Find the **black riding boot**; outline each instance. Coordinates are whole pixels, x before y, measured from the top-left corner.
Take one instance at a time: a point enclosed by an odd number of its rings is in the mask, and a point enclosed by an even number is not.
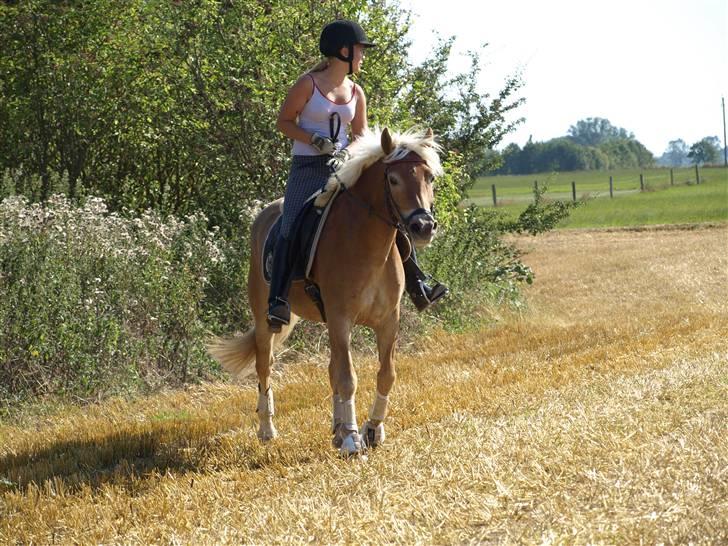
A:
[[[292,261],[290,255],[290,243],[289,239],[279,236],[274,249],[272,273],[268,303],[269,305],[267,319],[270,332],[280,332],[282,327],[289,324],[290,320],[290,306],[287,300],[290,284]]]
[[[422,311],[426,309],[444,296],[448,294],[449,290],[446,286],[436,281],[432,287],[425,283],[429,278],[420,268],[416,260],[416,255],[414,247],[412,245],[410,255],[407,259],[403,259],[403,263],[405,275],[405,288],[411,299],[418,311]],[[409,249],[409,243],[404,240],[404,236],[398,232],[397,237],[397,245],[401,255],[406,254]]]

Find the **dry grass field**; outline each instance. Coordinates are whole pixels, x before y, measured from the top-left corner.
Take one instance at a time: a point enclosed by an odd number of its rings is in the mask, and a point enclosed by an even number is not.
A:
[[[255,440],[255,389],[217,383],[133,401],[114,400],[83,408],[72,406],[25,414],[0,425],[0,544],[280,543],[465,543],[728,544],[728,227],[558,232],[534,239],[518,239],[538,279],[526,294],[527,308],[519,313],[487,309],[496,324],[480,331],[457,335],[437,334],[423,342],[419,353],[398,356],[398,376],[387,423],[388,443],[364,460],[341,461],[329,446],[330,398],[323,361],[293,363],[275,378],[279,439],[264,447]],[[363,418],[373,395],[375,358],[360,354],[359,416]]]

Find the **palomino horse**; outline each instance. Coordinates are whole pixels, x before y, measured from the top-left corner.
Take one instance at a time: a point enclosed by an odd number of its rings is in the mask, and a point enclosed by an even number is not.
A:
[[[368,132],[352,146],[351,157],[326,186],[331,191],[341,183],[347,188],[333,203],[320,238],[310,277],[319,286],[325,309],[330,345],[329,377],[333,395],[333,443],[343,455],[354,455],[385,440],[383,422],[387,412],[388,396],[396,378],[393,358],[394,348],[399,329],[400,301],[404,286],[402,259],[395,241],[397,230],[406,229],[417,247],[427,246],[434,237],[437,225],[432,214],[433,180],[442,170],[432,132],[392,134],[386,128],[380,133]],[[259,384],[257,411],[260,423],[258,436],[264,443],[277,435],[273,422],[274,407],[270,376],[274,347],[286,339],[299,317],[314,321],[322,321],[318,308],[306,294],[301,282],[293,282],[289,296],[292,312],[292,322],[278,334],[270,333],[266,322],[268,290],[262,271],[262,250],[268,231],[281,212],[281,200],[267,206],[258,216],[252,226],[248,292],[255,325],[243,335],[229,339],[216,339],[209,346],[210,353],[231,373],[242,376],[254,358]],[[356,323],[373,328],[376,335],[380,365],[377,377],[377,392],[367,421],[358,430],[354,403],[357,379],[350,352],[351,330]]]

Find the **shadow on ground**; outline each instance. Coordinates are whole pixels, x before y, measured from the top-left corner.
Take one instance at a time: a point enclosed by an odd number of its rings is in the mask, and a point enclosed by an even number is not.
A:
[[[31,449],[0,457],[0,490],[22,490],[29,486],[51,486],[58,492],[64,491],[72,493],[86,486],[97,489],[107,483],[133,489],[143,487],[144,482],[169,473],[184,475],[190,472],[203,473],[233,464],[242,469],[254,470],[267,466],[275,461],[282,462],[276,449],[267,449],[260,445],[253,434],[241,433],[233,428],[211,427],[208,420],[187,420],[157,423],[145,430],[124,430],[95,435],[89,438],[57,441],[38,449]]]

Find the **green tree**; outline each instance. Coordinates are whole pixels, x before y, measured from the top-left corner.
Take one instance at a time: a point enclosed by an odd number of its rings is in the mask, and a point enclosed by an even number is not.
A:
[[[616,138],[605,141],[598,147],[609,159],[609,168],[648,167],[654,165],[654,157],[648,149],[638,141],[632,138]]]
[[[603,118],[595,117],[578,121],[575,125],[570,126],[568,133],[568,137],[578,144],[586,146],[597,146],[611,139],[633,139],[635,135],[622,128],[613,126],[609,120]]]
[[[445,148],[461,155],[465,172],[469,178],[478,173],[490,170],[498,166],[499,158],[485,151],[491,150],[518,124],[522,122],[522,118],[510,119],[512,112],[522,104],[524,99],[515,97],[522,84],[519,74],[514,74],[505,81],[504,86],[495,97],[478,91],[477,84],[480,72],[480,60],[487,50],[485,46],[469,53],[471,63],[468,72],[449,77],[447,68],[454,39],[440,41],[432,56],[420,65],[412,68],[405,80],[398,106],[401,119],[408,113],[416,123],[433,128]]]
[[[691,161],[694,164],[700,165],[713,163],[719,161],[721,148],[719,137],[712,136],[714,137],[706,137],[695,143],[691,146],[687,156]]]
[[[0,83],[0,170],[23,168],[24,177],[17,177],[16,191],[41,200],[49,195],[52,172],[68,173],[69,193],[102,195],[112,208],[138,210],[149,208],[180,215],[202,209],[213,223],[233,230],[242,212],[259,200],[268,201],[282,194],[290,159],[290,144],[275,128],[276,114],[286,92],[301,72],[318,61],[318,34],[325,23],[338,16],[359,19],[381,46],[371,51],[358,80],[368,92],[371,123],[403,129],[415,123],[433,127],[446,148],[461,153],[466,176],[488,165],[482,150],[494,147],[516,122],[505,119],[522,101],[513,97],[521,84],[517,76],[506,80],[503,89],[492,97],[476,90],[479,63],[474,53],[471,68],[463,74],[448,76],[447,67],[452,41],[443,41],[420,67],[409,64],[406,35],[410,16],[395,3],[344,0],[337,2],[278,2],[201,0],[197,3],[144,0],[61,3],[48,0],[30,0],[14,5],[0,4]],[[35,174],[43,181],[36,190],[28,191]]]
[[[667,147],[661,159],[668,165],[674,167],[680,167],[684,165],[688,162],[688,157],[689,149],[686,143],[681,139],[677,139],[669,142]]]

